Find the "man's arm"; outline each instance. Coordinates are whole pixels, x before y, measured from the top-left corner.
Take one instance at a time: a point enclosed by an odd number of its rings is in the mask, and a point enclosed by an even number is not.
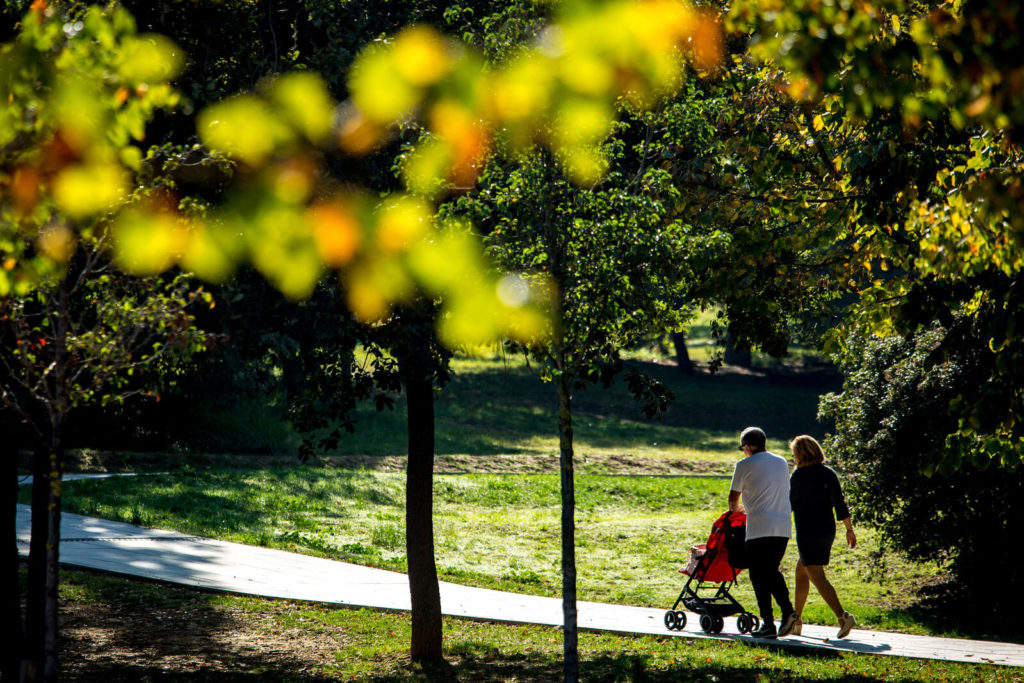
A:
[[[744,507],[740,503],[741,492],[733,490],[730,490],[728,502],[730,512],[745,512]]]

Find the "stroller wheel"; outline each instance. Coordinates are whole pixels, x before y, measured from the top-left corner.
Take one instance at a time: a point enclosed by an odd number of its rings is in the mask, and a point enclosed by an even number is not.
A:
[[[721,633],[724,628],[724,619],[722,616],[715,614],[717,615],[713,615],[713,632],[716,634]]]
[[[746,613],[742,613],[736,618],[737,630],[742,634],[746,634],[752,631],[752,622],[749,615]]]
[[[699,621],[701,629],[706,633],[713,633],[714,631],[715,623],[712,615],[708,614],[702,614]]]
[[[664,616],[664,622],[668,630],[677,630],[681,631],[685,627],[686,621],[686,613],[679,611],[667,610]]]

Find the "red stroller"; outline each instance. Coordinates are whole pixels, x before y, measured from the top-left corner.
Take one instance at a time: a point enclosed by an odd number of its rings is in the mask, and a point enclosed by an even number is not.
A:
[[[714,522],[707,543],[692,547],[690,563],[679,571],[690,576],[672,608],[665,613],[664,622],[668,630],[682,630],[686,623],[686,613],[677,609],[681,603],[689,610],[698,614],[701,628],[706,633],[720,633],[724,627],[724,617],[738,613],[737,628],[741,634],[751,633],[760,626],[759,618],[747,610],[729,593],[744,565],[743,557],[738,557],[742,551],[742,541],[745,535],[746,515],[740,512],[736,513],[726,512]],[[731,563],[728,546],[733,546],[735,557]]]

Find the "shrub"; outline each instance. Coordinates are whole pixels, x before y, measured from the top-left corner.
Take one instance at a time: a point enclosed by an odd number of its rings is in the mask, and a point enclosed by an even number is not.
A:
[[[837,432],[826,440],[826,448],[845,478],[845,486],[853,504],[855,520],[881,529],[884,545],[914,560],[946,563],[950,578],[944,597],[959,596],[959,616],[979,621],[1003,614],[1017,620],[1024,598],[1024,569],[1012,549],[1024,535],[1024,509],[1016,503],[1024,498],[1024,477],[972,452],[972,444],[951,437],[957,430],[956,408],[976,392],[986,373],[983,341],[968,344],[960,329],[954,341],[948,330],[940,326],[903,338],[853,339],[842,365],[844,380],[843,392],[822,397],[820,416],[834,420]]]

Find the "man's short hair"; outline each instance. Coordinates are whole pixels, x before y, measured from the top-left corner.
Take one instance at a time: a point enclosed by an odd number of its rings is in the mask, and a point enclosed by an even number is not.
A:
[[[763,430],[757,427],[752,426],[743,430],[740,441],[742,445],[748,445],[760,450],[764,450],[766,446],[766,436]]]

